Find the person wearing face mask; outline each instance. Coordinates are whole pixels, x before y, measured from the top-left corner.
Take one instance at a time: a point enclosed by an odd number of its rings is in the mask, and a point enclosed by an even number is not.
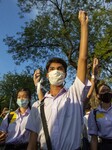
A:
[[[112,93],[111,88],[107,85],[103,83],[104,84],[99,85],[98,90],[98,97],[100,101],[100,105],[94,110],[91,111],[89,116],[88,123],[88,131],[91,136],[91,150],[108,150],[112,150],[112,107],[111,103],[112,97]],[[98,143],[98,136],[100,140],[100,141],[99,145]]]
[[[10,114],[7,114],[2,123],[0,127],[0,141],[2,142],[1,146],[4,146],[4,150],[25,150],[27,149],[27,145],[29,140],[29,137],[30,133],[25,128],[29,114],[30,114],[30,107],[31,93],[29,89],[25,88],[20,90],[19,91],[17,94],[17,105],[20,107],[17,110],[12,113],[11,111]],[[12,115],[12,116],[9,123],[9,115]]]
[[[79,11],[79,18],[81,25],[81,35],[80,48],[77,71],[76,79],[75,79],[73,84],[71,85],[69,89],[65,89],[64,86],[64,81],[66,77],[67,73],[67,66],[66,62],[62,59],[57,57],[51,59],[47,62],[46,69],[47,73],[46,75],[48,79],[50,84],[50,88],[48,92],[44,95],[44,99],[43,97],[44,102],[40,104],[40,101],[35,102],[32,107],[30,115],[27,122],[26,129],[31,132],[30,137],[30,138],[27,150],[37,150],[37,138],[40,142],[40,148],[44,150],[80,150],[81,142],[81,137],[83,118],[83,101],[85,97],[86,96],[91,84],[86,84],[88,83],[86,79],[87,65],[87,56],[88,50],[87,46],[88,34],[88,18],[87,14],[83,11]],[[44,125],[41,119],[42,119],[40,113],[41,106],[44,106],[45,117],[49,135],[50,137],[51,145],[48,144],[48,140],[46,137]],[[37,85],[37,81],[39,76],[39,72],[35,72],[34,75],[34,84]]]

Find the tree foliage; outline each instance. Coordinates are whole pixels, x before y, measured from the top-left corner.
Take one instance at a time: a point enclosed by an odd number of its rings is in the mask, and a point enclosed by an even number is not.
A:
[[[22,31],[17,33],[17,38],[13,37],[8,37],[4,40],[6,45],[8,45],[8,53],[12,54],[17,65],[25,61],[29,60],[33,62],[33,67],[38,67],[45,63],[50,57],[57,56],[61,56],[67,61],[68,65],[72,65],[76,70],[77,66],[77,62],[79,46],[80,38],[80,25],[78,19],[78,11],[82,9],[88,13],[89,17],[89,45],[88,43],[89,55],[88,63],[91,67],[93,57],[97,57],[100,61],[101,67],[102,73],[101,71],[101,76],[107,78],[110,82],[110,78],[112,78],[112,37],[112,20],[111,13],[112,15],[112,10],[110,6],[111,2],[110,1],[98,0],[93,1],[89,0],[37,0],[18,0],[18,5],[21,11],[20,15],[24,15],[24,13],[30,13],[33,9],[37,10],[37,14],[35,18],[25,24],[25,27],[22,28]]]

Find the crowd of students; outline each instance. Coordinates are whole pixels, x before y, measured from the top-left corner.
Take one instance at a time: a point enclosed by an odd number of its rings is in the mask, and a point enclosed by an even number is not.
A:
[[[34,79],[34,83],[38,90],[37,93],[40,101],[37,101],[30,107],[31,94],[29,89],[21,89],[17,94],[17,99],[18,109],[11,114],[11,113],[6,114],[1,124],[0,129],[0,149],[9,150],[35,150],[39,149],[46,150],[79,150],[84,149],[84,141],[82,140],[84,136],[82,129],[86,130],[91,137],[88,145],[88,149],[95,150],[99,149],[104,150],[107,146],[109,150],[111,150],[112,144],[112,118],[111,116],[112,112],[112,108],[111,104],[112,94],[111,89],[108,85],[104,84],[99,86],[97,96],[100,101],[99,107],[93,110],[91,110],[89,115],[87,128],[84,129],[84,118],[83,118],[87,104],[91,97],[95,87],[97,70],[98,64],[98,60],[96,57],[93,61],[93,67],[92,72],[91,83],[87,78],[87,71],[88,39],[88,18],[87,14],[83,11],[79,11],[79,16],[78,16],[81,26],[81,34],[79,54],[76,77],[72,85],[67,90],[64,86],[64,81],[67,75],[67,63],[63,59],[56,57],[49,60],[46,65],[46,77],[48,78],[50,85],[50,89],[45,95],[42,93],[41,86],[39,83],[41,71],[39,70],[35,71],[33,79]],[[100,141],[98,145],[98,136]],[[85,136],[87,139],[88,141],[88,136]]]

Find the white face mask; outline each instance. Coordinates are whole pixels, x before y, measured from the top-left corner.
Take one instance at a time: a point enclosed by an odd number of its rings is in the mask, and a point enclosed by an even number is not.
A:
[[[51,85],[55,85],[58,86],[62,84],[63,84],[65,77],[65,73],[61,71],[57,70],[54,70],[48,73],[48,75],[49,81]]]
[[[27,99],[21,100],[23,99],[17,99],[17,103],[19,107],[23,107],[26,108],[28,106],[29,102],[29,100]]]

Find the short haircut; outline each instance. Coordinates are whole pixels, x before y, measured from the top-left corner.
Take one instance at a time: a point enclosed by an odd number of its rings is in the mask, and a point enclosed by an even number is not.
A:
[[[49,66],[52,64],[50,63],[58,63],[62,64],[65,70],[66,73],[67,69],[67,64],[63,59],[56,57],[54,57],[48,61],[46,65],[46,69],[48,73]]]

